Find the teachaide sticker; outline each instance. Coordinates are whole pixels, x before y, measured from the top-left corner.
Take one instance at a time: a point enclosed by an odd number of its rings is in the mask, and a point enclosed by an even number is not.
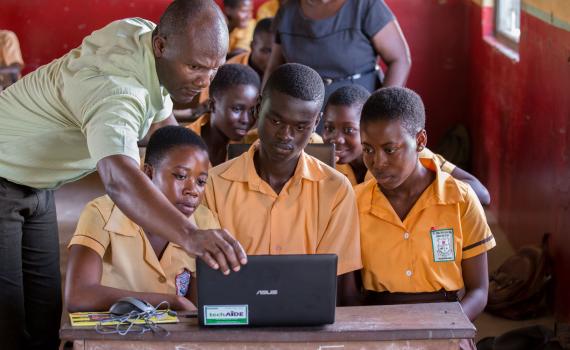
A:
[[[204,305],[204,325],[245,325],[249,324],[248,309],[248,305]]]

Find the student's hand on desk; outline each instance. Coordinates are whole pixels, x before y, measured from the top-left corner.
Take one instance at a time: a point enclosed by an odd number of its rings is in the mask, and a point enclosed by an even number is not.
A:
[[[224,229],[213,229],[211,230],[196,230],[188,236],[189,240],[184,248],[188,253],[192,254],[201,259],[214,269],[220,269],[224,275],[228,275],[231,269],[236,272],[240,270],[240,266],[247,264],[247,256],[241,244],[235,239]]]

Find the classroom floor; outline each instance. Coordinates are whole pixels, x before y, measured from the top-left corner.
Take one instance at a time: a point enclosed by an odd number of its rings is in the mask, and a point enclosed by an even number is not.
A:
[[[56,200],[60,240],[62,281],[65,281],[65,270],[67,262],[67,245],[73,233],[77,221],[82,210],[86,203],[95,198],[104,194],[103,187],[97,174],[94,173],[76,182],[66,185],[56,191]],[[476,320],[475,324],[478,330],[477,339],[478,340],[488,336],[497,336],[510,330],[536,324],[543,325],[553,329],[554,327],[554,318],[548,315],[538,319],[523,321],[513,321],[500,318],[484,313]],[[513,249],[502,230],[498,227],[496,218],[489,212],[487,214],[489,223],[497,241],[497,247],[489,252],[489,270],[493,271],[508,257],[514,253]],[[62,317],[66,318],[68,316],[64,313]]]

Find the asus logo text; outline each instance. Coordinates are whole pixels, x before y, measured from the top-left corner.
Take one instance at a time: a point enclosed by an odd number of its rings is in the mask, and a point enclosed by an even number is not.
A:
[[[256,295],[276,295],[278,294],[278,290],[258,290],[256,293]]]

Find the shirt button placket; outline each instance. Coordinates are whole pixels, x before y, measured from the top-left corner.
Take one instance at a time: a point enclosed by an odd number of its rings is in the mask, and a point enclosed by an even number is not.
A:
[[[269,226],[270,231],[269,238],[269,254],[279,254],[277,242],[273,239],[277,237],[272,234],[278,231],[274,230],[279,228],[275,227],[276,223],[274,223],[274,217],[273,212],[278,209],[276,209],[277,204],[278,200],[279,197],[276,197],[271,207],[269,215],[270,227]]]
[[[411,234],[407,231],[403,233],[403,238],[405,241],[409,241],[410,235]],[[407,269],[405,272],[405,275],[409,278],[411,278],[413,274],[412,270],[411,269]],[[410,247],[409,245],[408,247]]]

